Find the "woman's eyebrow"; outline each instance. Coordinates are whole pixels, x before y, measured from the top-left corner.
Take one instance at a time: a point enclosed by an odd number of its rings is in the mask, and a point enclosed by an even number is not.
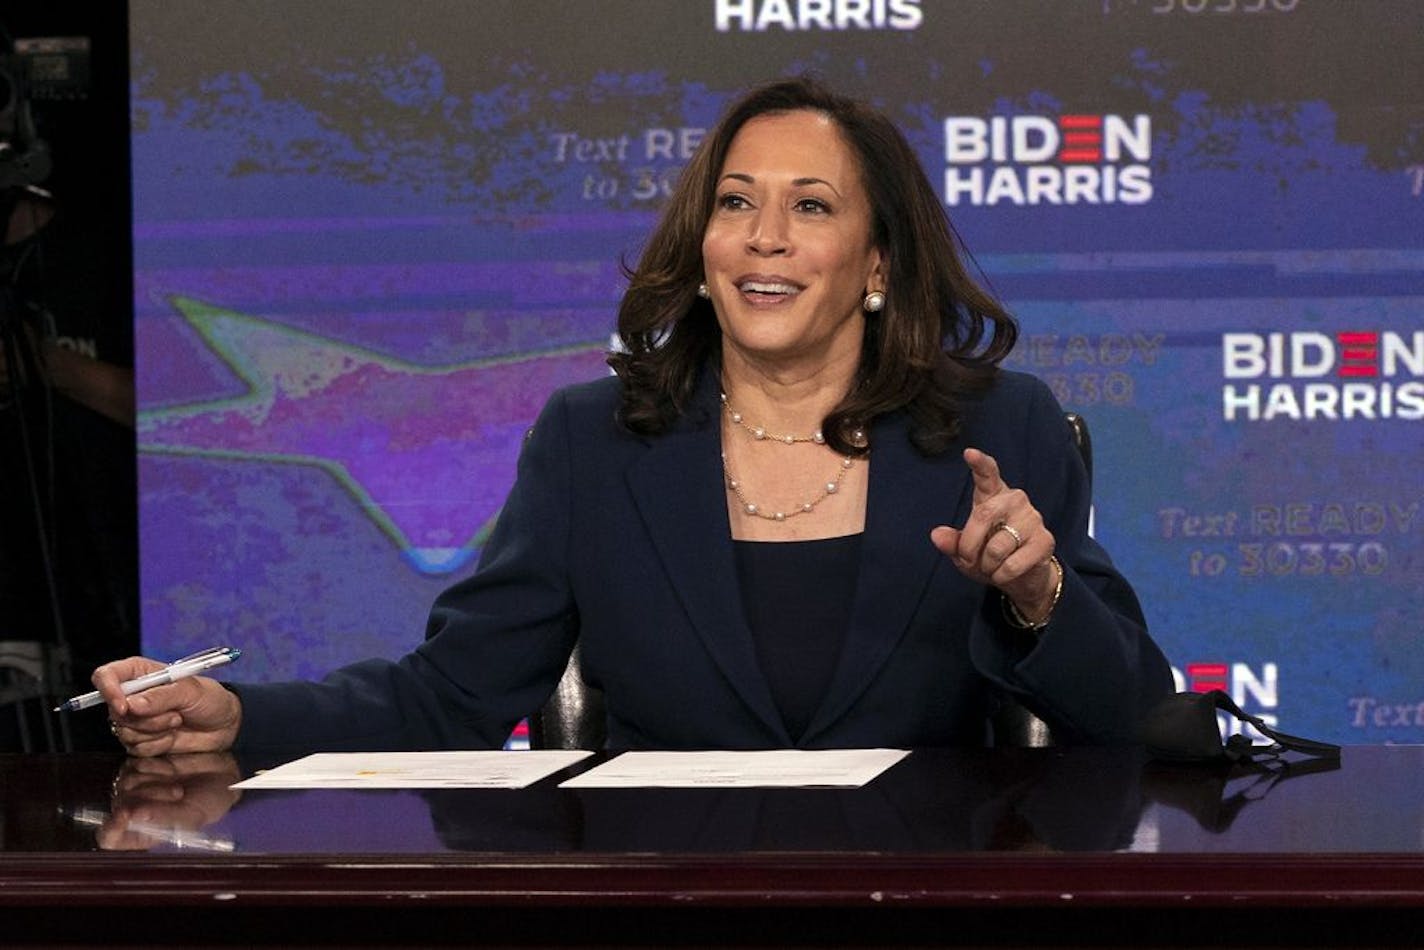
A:
[[[792,185],[799,187],[817,184],[825,185],[839,197],[841,193],[832,183],[824,179],[816,177],[802,177],[793,179]],[[756,183],[755,177],[746,173],[730,172],[723,175],[721,180],[733,179],[750,184]]]

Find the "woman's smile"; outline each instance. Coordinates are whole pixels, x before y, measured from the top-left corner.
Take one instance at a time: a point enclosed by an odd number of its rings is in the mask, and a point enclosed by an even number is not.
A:
[[[789,304],[795,301],[803,289],[800,284],[788,278],[777,275],[750,275],[736,281],[735,285],[744,299],[754,306],[763,307],[771,307]]]

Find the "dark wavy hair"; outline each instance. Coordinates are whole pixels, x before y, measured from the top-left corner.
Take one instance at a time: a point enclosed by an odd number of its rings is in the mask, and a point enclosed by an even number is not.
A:
[[[720,357],[721,334],[710,302],[697,296],[696,287],[703,280],[702,239],[713,209],[717,181],[734,135],[746,123],[757,116],[807,110],[832,118],[856,159],[871,208],[873,240],[888,262],[885,308],[867,317],[856,383],[822,423],[827,442],[838,452],[862,455],[867,447],[851,442],[851,433],[882,414],[904,409],[912,415],[911,439],[921,452],[934,455],[945,450],[958,432],[960,398],[986,388],[1017,339],[1018,325],[992,295],[977,285],[963,265],[961,243],[908,141],[887,117],[867,105],[834,92],[812,77],[797,77],[757,86],[732,104],[687,165],[635,268],[623,267],[630,284],[619,308],[618,331],[624,351],[610,354],[608,362],[623,383],[621,423],[638,434],[662,434],[687,410],[699,371]]]

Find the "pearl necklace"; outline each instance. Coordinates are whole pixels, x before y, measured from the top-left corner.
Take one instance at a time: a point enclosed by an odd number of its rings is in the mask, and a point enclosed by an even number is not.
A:
[[[726,453],[721,454],[724,477],[728,489],[734,493],[741,509],[746,515],[779,522],[798,515],[810,513],[825,499],[838,492],[841,481],[855,461],[851,456],[842,457],[834,476],[822,485],[819,494],[789,511],[768,511],[745,496],[740,480],[735,477],[729,468]],[[825,444],[823,433],[819,429],[807,437],[790,434],[779,435],[770,433],[763,427],[747,423],[741,413],[734,410],[723,391],[719,396],[729,419],[735,425],[749,432],[754,440],[790,445],[801,443]],[[858,446],[863,446],[865,442],[864,432],[858,428],[852,435],[852,442]]]
[[[728,489],[734,493],[740,504],[740,508],[746,515],[781,522],[798,515],[812,512],[816,506],[839,490],[840,483],[845,474],[852,466],[854,460],[848,456],[842,458],[834,476],[822,486],[817,497],[806,501],[789,511],[778,511],[768,512],[745,496],[740,482],[729,469],[726,456],[724,452],[721,456],[724,476]]]
[[[736,425],[750,432],[753,438],[757,440],[769,440],[779,443],[788,445],[808,442],[818,444],[824,444],[825,440],[823,434],[819,429],[808,436],[799,436],[791,434],[780,435],[769,433],[764,427],[752,425],[744,421],[742,414],[734,410],[728,402],[725,392],[719,395],[730,420]]]

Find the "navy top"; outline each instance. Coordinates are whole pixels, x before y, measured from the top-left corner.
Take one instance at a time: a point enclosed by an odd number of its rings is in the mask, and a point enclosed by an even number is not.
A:
[[[637,435],[618,424],[622,382],[614,376],[563,389],[551,398],[522,447],[516,479],[473,574],[449,587],[432,608],[424,642],[400,661],[374,659],[335,670],[319,682],[243,684],[240,749],[292,757],[314,751],[500,748],[517,722],[546,702],[577,644],[585,682],[604,690],[608,749],[918,748],[984,745],[997,696],[1012,695],[1045,721],[1061,743],[1131,744],[1140,719],[1173,689],[1171,668],[1149,635],[1132,588],[1086,529],[1091,499],[1084,464],[1051,389],[1029,376],[1002,370],[988,388],[961,400],[961,436],[941,455],[924,456],[913,446],[909,412],[886,413],[870,423],[876,463],[869,468],[865,522],[853,586],[817,579],[823,598],[840,589],[853,598],[834,671],[799,742],[791,737],[772,695],[747,620],[728,518],[716,373],[706,371],[681,417],[660,437]],[[995,457],[1006,481],[1027,493],[1053,534],[1066,577],[1050,629],[1027,642],[1009,635],[996,592],[961,574],[926,538],[931,525],[965,523],[973,505],[973,477],[961,453],[970,444]]]
[[[799,742],[829,688],[849,625],[857,578],[862,534],[834,538],[784,542],[735,541],[735,556],[745,615],[755,643],[757,657],[789,734]]]

